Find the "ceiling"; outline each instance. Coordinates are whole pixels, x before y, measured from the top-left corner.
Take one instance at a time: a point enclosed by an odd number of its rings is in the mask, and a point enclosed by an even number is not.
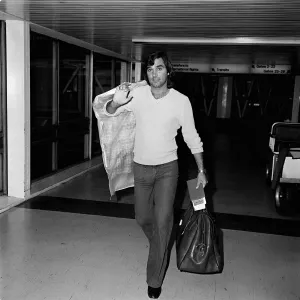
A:
[[[0,3],[0,10],[12,17],[14,16],[98,46],[133,59],[141,59],[151,51],[159,49],[167,50],[172,58],[178,61],[207,59],[212,56],[220,60],[240,61],[247,57],[257,56],[267,57],[276,55],[276,59],[284,61],[294,55],[296,46],[263,46],[251,45],[251,42],[246,45],[204,45],[200,42],[195,45],[186,45],[164,42],[170,38],[179,40],[216,38],[222,44],[221,38],[237,38],[244,37],[258,38],[262,41],[271,40],[293,42],[300,45],[300,0],[285,0],[279,1],[267,0],[128,0],[3,0]],[[158,44],[148,43],[133,43],[132,39],[148,38],[161,39]]]

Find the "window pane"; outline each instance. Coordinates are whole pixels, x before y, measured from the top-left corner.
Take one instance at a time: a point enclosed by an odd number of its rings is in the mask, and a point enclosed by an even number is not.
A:
[[[45,36],[32,32],[31,31],[30,40],[30,90],[31,112],[31,180],[44,176],[52,171],[52,146],[53,138],[55,135],[55,127],[52,122],[53,98],[53,43],[51,39]]]
[[[88,100],[86,97],[86,76],[88,76],[87,59],[89,56],[89,51],[76,46],[61,42],[59,45],[59,115],[58,138],[58,168],[60,169],[81,162],[85,160],[85,135],[89,133],[89,118],[87,118],[86,104]]]

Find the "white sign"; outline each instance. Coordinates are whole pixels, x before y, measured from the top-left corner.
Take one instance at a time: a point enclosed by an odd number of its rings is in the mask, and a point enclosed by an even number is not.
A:
[[[250,73],[251,66],[247,64],[221,64],[199,63],[174,63],[173,66],[175,72],[196,73],[208,73],[225,74],[223,73],[232,74],[245,74]]]
[[[249,73],[250,69],[250,66],[247,64],[212,64],[211,67],[211,72],[214,73],[226,73],[230,74],[234,73],[239,74],[245,74]]]
[[[210,68],[209,64],[205,64],[187,63],[174,63],[173,66],[175,72],[179,72],[198,73],[208,73],[210,72]]]
[[[175,72],[196,73],[204,73],[227,74],[279,74],[291,74],[291,65],[262,64],[254,63],[252,65],[248,64],[221,64],[199,63],[174,63],[173,66]]]
[[[252,64],[251,73],[256,74],[290,74],[291,72],[291,65],[285,65],[267,64]]]

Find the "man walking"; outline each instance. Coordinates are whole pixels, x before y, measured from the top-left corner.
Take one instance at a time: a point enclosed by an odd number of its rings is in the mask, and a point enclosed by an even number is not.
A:
[[[178,176],[177,147],[175,139],[178,130],[181,126],[183,137],[195,158],[199,170],[198,174],[197,187],[202,183],[205,187],[207,180],[202,159],[203,146],[200,138],[195,128],[192,108],[188,98],[171,87],[172,66],[165,52],[155,52],[149,56],[145,64],[145,78],[148,84],[134,89],[127,83],[121,84],[115,92],[113,100],[106,105],[106,109],[109,114],[114,115],[120,107],[126,104],[133,111],[136,121],[136,127],[134,147],[134,177],[135,211],[136,222],[140,225],[149,241],[150,246],[147,267],[148,297],[156,299],[161,295],[161,288],[166,270],[169,256],[168,250],[173,224],[173,207],[177,185]]]

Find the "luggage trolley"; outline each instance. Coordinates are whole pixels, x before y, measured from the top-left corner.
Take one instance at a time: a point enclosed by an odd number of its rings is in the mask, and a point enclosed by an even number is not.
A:
[[[275,208],[279,214],[286,213],[291,209],[290,204],[294,193],[300,191],[300,123],[277,122],[272,125],[269,143],[270,153],[268,162],[266,168],[266,177],[267,181],[271,186],[275,193]]]

